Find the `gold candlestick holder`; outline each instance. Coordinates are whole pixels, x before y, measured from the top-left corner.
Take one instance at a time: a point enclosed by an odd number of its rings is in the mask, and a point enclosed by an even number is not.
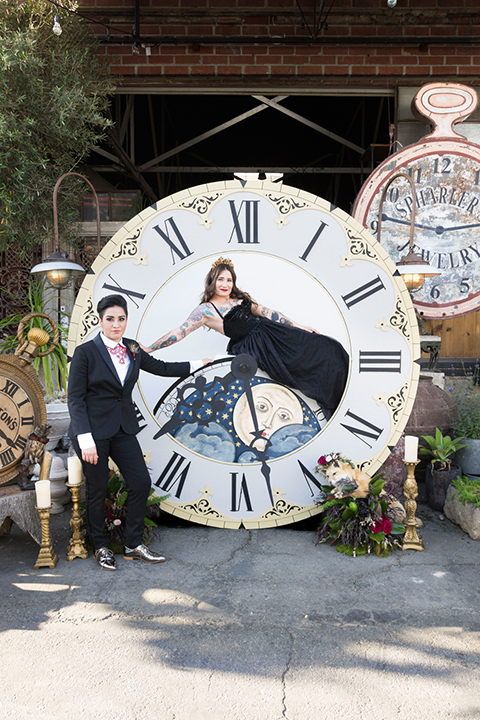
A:
[[[73,532],[66,554],[67,561],[71,561],[76,558],[86,559],[89,555],[81,530],[83,523],[79,506],[80,496],[80,490],[82,483],[75,484],[65,483],[71,492],[73,505],[72,512],[72,516],[70,522]]]
[[[407,466],[407,477],[404,484],[405,508],[407,517],[406,526],[402,550],[406,550],[411,549],[420,551],[424,550],[422,540],[418,537],[417,528],[417,523],[415,515],[417,506],[416,499],[418,495],[418,488],[415,476],[415,467],[421,461],[410,462],[403,460]]]
[[[50,510],[53,506],[51,505],[47,507],[35,507],[39,514],[41,525],[41,545],[38,557],[33,569],[38,569],[42,567],[54,568],[59,558],[56,554],[51,543],[50,532],[50,527],[49,523],[50,519]]]

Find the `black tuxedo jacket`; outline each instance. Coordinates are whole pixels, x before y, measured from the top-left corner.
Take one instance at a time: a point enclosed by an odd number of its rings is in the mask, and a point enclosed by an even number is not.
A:
[[[109,352],[99,334],[92,340],[77,347],[74,353],[69,371],[68,394],[68,404],[71,422],[68,434],[72,439],[81,434],[92,433],[94,439],[100,440],[112,437],[122,428],[127,434],[138,434],[139,428],[131,395],[138,378],[140,369],[156,375],[179,377],[187,376],[190,372],[190,362],[168,363],[155,359],[139,348],[135,352],[135,358],[128,345],[135,342],[123,337],[130,361],[128,370],[123,387],[119,378]]]

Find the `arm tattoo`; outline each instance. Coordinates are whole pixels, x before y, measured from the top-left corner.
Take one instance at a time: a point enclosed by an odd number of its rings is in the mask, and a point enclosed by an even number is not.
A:
[[[181,340],[186,337],[186,335],[202,326],[205,315],[210,314],[205,304],[202,304],[194,309],[185,322],[179,327],[166,334],[149,346],[153,351],[168,347]]]
[[[171,335],[167,333],[167,334],[155,342],[148,346],[154,351],[167,347],[176,343],[179,338],[176,337],[176,335]]]
[[[259,306],[260,311],[263,316],[275,322],[288,326],[293,327],[294,323],[285,316],[278,312],[265,307],[266,306]]]

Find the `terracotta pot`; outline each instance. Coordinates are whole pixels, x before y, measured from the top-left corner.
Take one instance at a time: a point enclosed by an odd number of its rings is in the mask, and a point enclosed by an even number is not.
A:
[[[456,413],[456,404],[451,395],[443,390],[432,382],[432,376],[421,373],[416,397],[411,414],[405,429],[405,435],[413,435],[420,438],[424,435],[435,435],[436,428],[440,429],[443,435],[450,433],[452,422]]]

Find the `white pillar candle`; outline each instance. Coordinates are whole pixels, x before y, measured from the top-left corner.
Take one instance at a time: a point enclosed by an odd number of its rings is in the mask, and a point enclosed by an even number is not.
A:
[[[80,484],[82,480],[82,467],[80,459],[76,455],[74,456],[68,457],[67,464],[68,462],[68,480],[69,484],[73,485]]]
[[[38,509],[39,508],[47,508],[51,506],[50,480],[40,480],[35,483],[36,499]]]
[[[415,436],[405,436],[405,462],[417,462],[418,458],[418,445],[419,439]]]

